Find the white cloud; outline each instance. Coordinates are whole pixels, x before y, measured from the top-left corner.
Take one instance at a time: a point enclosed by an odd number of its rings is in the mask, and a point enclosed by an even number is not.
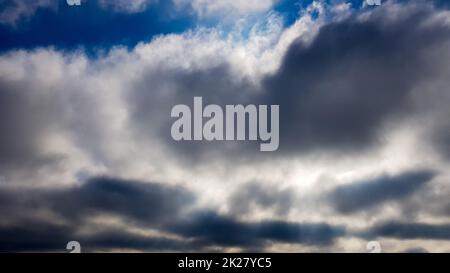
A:
[[[243,1],[225,0],[168,0],[172,1],[180,13],[185,13],[187,8],[195,12],[195,14],[202,18],[220,15],[222,17],[234,18],[245,15],[268,11],[278,0],[247,0]],[[59,0],[37,0],[33,1],[23,0],[0,0],[0,4],[6,5],[0,12],[0,23],[14,25],[20,20],[32,17],[38,9],[45,8],[57,8]],[[153,5],[158,4],[159,0],[83,0],[86,1],[97,1],[101,7],[114,10],[115,12],[130,13],[137,13],[142,12]]]
[[[20,20],[24,18],[28,18],[34,15],[37,10],[41,8],[47,8],[54,7],[58,3],[53,0],[36,0],[32,1],[16,0],[0,0],[0,4],[5,6],[0,12],[0,24],[10,24],[14,25]]]
[[[130,52],[121,48],[114,49],[106,56],[92,61],[81,52],[65,53],[53,49],[23,50],[11,52],[0,56],[0,74],[5,84],[20,83],[20,92],[30,94],[28,100],[44,102],[50,106],[34,111],[34,104],[21,110],[25,120],[34,117],[52,121],[41,124],[36,120],[37,130],[27,132],[30,138],[39,139],[39,145],[30,144],[29,156],[36,155],[36,161],[46,158],[61,158],[52,166],[50,161],[44,161],[46,168],[37,167],[42,175],[40,180],[45,184],[74,182],[78,173],[98,174],[102,172],[146,180],[183,181],[186,176],[191,176],[193,172],[181,166],[177,167],[177,158],[170,158],[170,153],[160,141],[158,133],[161,121],[167,123],[165,112],[170,110],[171,98],[177,97],[177,83],[173,77],[180,73],[194,73],[225,65],[230,67],[230,73],[237,82],[247,82],[255,86],[259,84],[261,78],[277,69],[284,53],[291,42],[299,37],[307,42],[317,31],[321,21],[314,21],[307,13],[288,29],[283,29],[280,16],[272,14],[253,27],[249,35],[242,35],[238,27],[230,32],[223,32],[219,29],[198,29],[181,34],[160,36],[148,43],[142,43]],[[148,93],[152,98],[146,108],[158,107],[159,98],[167,108],[158,116],[147,121],[149,129],[144,140],[136,138],[136,133],[132,131],[132,114],[128,99],[133,92],[144,94]],[[37,180],[36,169],[30,167],[17,172],[7,169],[13,173],[3,174],[12,180],[29,181]],[[162,156],[166,157],[164,161],[156,159]],[[205,172],[207,178],[211,172]]]
[[[206,17],[213,16],[218,14],[233,17],[237,15],[242,15],[260,12],[268,11],[278,0],[173,0],[176,5],[180,6],[184,6],[188,5],[195,11],[198,16],[202,17]]]
[[[156,3],[158,0],[98,0],[101,6],[107,8],[111,8],[116,11],[130,13],[135,13],[144,11],[147,7],[151,5]]]

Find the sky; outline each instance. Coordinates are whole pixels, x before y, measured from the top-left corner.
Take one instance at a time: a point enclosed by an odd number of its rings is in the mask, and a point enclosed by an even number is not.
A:
[[[317,0],[116,0],[82,0],[81,6],[69,6],[65,0],[0,0],[0,216],[0,252],[65,252],[68,241],[78,241],[86,252],[367,252],[367,243],[379,241],[383,252],[450,252],[450,89],[450,13],[447,1],[382,1],[381,6],[370,6],[365,1]],[[202,97],[205,104],[230,105],[279,105],[280,146],[276,152],[261,152],[254,142],[173,141],[171,109],[178,104],[192,105],[195,97]]]

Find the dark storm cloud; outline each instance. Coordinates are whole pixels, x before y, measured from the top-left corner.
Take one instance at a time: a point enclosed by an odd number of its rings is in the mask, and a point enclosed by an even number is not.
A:
[[[196,198],[185,189],[158,184],[108,178],[93,178],[80,187],[63,190],[0,190],[0,212],[2,216],[0,220],[0,251],[63,251],[66,243],[73,240],[79,241],[89,251],[119,248],[149,251],[205,249],[210,246],[233,246],[254,249],[261,249],[270,241],[297,244],[318,245],[330,245],[336,238],[345,235],[345,228],[322,224],[294,223],[279,221],[245,222],[236,219],[231,216],[223,216],[213,212],[201,212],[189,210]],[[180,239],[169,239],[165,237],[148,237],[113,228],[105,224],[93,224],[88,221],[92,216],[118,216],[135,227],[148,228],[180,236]]]
[[[128,217],[153,226],[164,223],[172,218],[176,218],[182,209],[193,203],[194,199],[193,195],[182,188],[170,187],[154,183],[145,183],[109,178],[96,178],[89,181],[79,189],[71,190],[67,192],[53,194],[53,198],[59,206],[63,206],[64,212],[75,212],[82,215],[88,213],[110,213]]]
[[[446,224],[435,224],[413,223],[388,222],[377,226],[367,232],[363,233],[363,237],[388,237],[398,239],[419,239],[442,240],[450,240],[450,225]]]
[[[142,79],[136,83],[128,97],[129,105],[135,127],[145,142],[149,135],[156,135],[179,156],[194,159],[204,159],[225,158],[229,155],[244,154],[250,157],[257,156],[262,157],[254,143],[230,143],[226,145],[216,142],[173,142],[169,132],[173,121],[167,117],[174,105],[185,104],[192,106],[193,96],[202,96],[205,104],[257,104],[280,105],[280,155],[321,151],[334,152],[348,152],[371,148],[383,139],[384,125],[393,122],[401,122],[403,118],[414,119],[416,114],[411,92],[420,84],[429,81],[435,73],[441,69],[439,60],[430,59],[428,52],[447,52],[446,43],[450,42],[450,29],[442,23],[430,23],[437,11],[430,5],[416,3],[411,5],[405,4],[405,11],[394,16],[390,4],[376,9],[364,20],[355,15],[341,21],[327,24],[321,28],[316,38],[309,45],[297,40],[292,44],[285,55],[278,71],[262,80],[261,91],[247,79],[237,79],[224,61],[206,68],[182,69],[143,70]]]
[[[111,249],[127,249],[150,252],[161,251],[192,251],[197,249],[198,247],[194,241],[178,240],[161,237],[148,237],[141,235],[128,233],[121,230],[108,230],[96,233],[90,236],[81,236],[77,239],[82,245],[85,252],[106,250]]]
[[[356,182],[348,185],[340,186],[333,190],[328,197],[331,204],[337,211],[344,214],[365,211],[368,209],[381,205],[385,202],[392,201],[400,201],[404,198],[409,197],[427,183],[431,181],[435,174],[434,172],[427,170],[420,171],[414,171],[395,176],[382,176],[368,181]]]
[[[271,186],[267,186],[257,183],[250,183],[239,188],[231,197],[229,201],[231,214],[240,215],[250,213],[254,210],[272,210],[278,215],[285,215],[289,213],[291,207],[295,197],[291,189],[281,189]]]
[[[188,243],[161,237],[148,237],[130,233],[125,230],[114,229],[106,224],[93,225],[88,223],[89,218],[96,216],[117,216],[136,226],[159,229],[170,222],[177,221],[181,214],[192,205],[195,200],[193,194],[183,188],[167,186],[161,184],[117,179],[113,178],[99,177],[89,180],[80,186],[62,190],[54,189],[41,190],[9,189],[0,189],[0,212],[2,216],[0,220],[0,251],[64,251],[66,243],[73,240],[79,241],[87,251],[115,248],[140,249],[148,251],[157,250],[181,250],[187,247]],[[89,233],[79,232],[83,229]]]
[[[19,226],[0,227],[0,252],[65,252],[67,243],[71,241],[76,241],[80,242],[83,252],[107,251],[113,249],[124,249],[148,251],[173,251],[192,250],[196,247],[195,242],[191,242],[160,237],[147,237],[142,235],[130,233],[124,230],[113,229],[106,226],[95,227],[95,232],[88,235],[78,233],[79,226],[75,225],[60,225],[47,223],[41,219],[24,223]]]
[[[325,25],[311,44],[307,45],[299,41],[293,43],[287,53],[278,73],[266,80],[266,87],[269,93],[267,103],[280,104],[281,147],[286,151],[327,149],[350,150],[365,148],[378,141],[383,124],[403,115],[411,114],[410,96],[413,88],[440,69],[436,62],[426,58],[426,54],[435,50],[440,50],[445,54],[445,49],[437,49],[437,45],[443,45],[450,40],[450,29],[442,24],[434,24],[429,27],[423,27],[425,21],[433,17],[435,13],[429,5],[408,6],[401,14],[392,15],[389,10],[390,4],[373,11],[367,20],[361,20],[354,17],[338,22]]]
[[[209,245],[248,247],[250,248],[254,247],[263,246],[266,242],[271,241],[295,244],[318,245],[331,245],[335,238],[345,235],[345,228],[326,224],[312,224],[294,223],[279,221],[245,222],[238,221],[230,217],[222,216],[212,212],[206,212],[198,214],[191,219],[187,219],[178,225],[169,228],[174,232],[190,238],[194,238],[203,243]]]
[[[181,188],[165,186],[157,183],[148,183],[104,177],[91,179],[81,186],[62,190],[23,190],[8,192],[1,192],[0,196],[6,196],[7,200],[0,209],[4,214],[14,218],[14,209],[21,209],[16,215],[20,215],[28,209],[33,209],[37,211],[41,209],[48,209],[64,219],[74,223],[83,221],[86,216],[109,214],[127,218],[149,226],[158,226],[176,218],[182,211],[192,205],[195,199],[191,193]]]
[[[37,220],[33,221],[26,221],[13,224],[15,225],[8,226],[0,225],[0,252],[32,252],[56,250],[64,251],[66,244],[71,241],[74,233],[74,227],[49,223],[41,220]]]
[[[426,249],[421,247],[416,247],[418,248],[410,248],[403,251],[403,253],[428,253],[430,252]]]

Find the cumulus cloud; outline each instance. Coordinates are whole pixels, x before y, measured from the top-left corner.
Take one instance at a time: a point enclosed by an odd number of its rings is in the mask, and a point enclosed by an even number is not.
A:
[[[269,102],[280,104],[282,110],[280,119],[292,121],[281,123],[281,138],[287,150],[292,151],[293,146],[304,151],[319,149],[365,149],[382,137],[384,124],[399,116],[411,114],[410,101],[413,93],[421,82],[430,80],[424,75],[431,75],[448,65],[440,62],[437,55],[433,66],[427,54],[441,45],[444,55],[449,35],[449,28],[439,24],[429,27],[423,27],[424,23],[434,16],[434,10],[428,6],[401,11],[402,16],[394,17],[395,8],[388,5],[380,8],[363,19],[354,17],[324,26],[311,45],[305,45],[301,42],[294,43],[290,48],[278,73],[267,80],[266,84],[269,94]],[[385,23],[389,17],[389,24]]]
[[[253,13],[258,12],[263,12],[269,10],[279,0],[252,0],[244,1],[222,0],[215,0],[211,1],[207,0],[174,0],[174,3],[179,6],[184,6],[188,5],[195,11],[198,16],[203,17],[208,17],[214,15],[220,14],[225,15],[229,15],[235,13],[231,16]]]
[[[0,240],[5,250],[56,250],[70,240],[81,239],[92,249],[184,250],[234,247],[259,250],[281,244],[297,247],[305,246],[326,249],[347,249],[349,237],[364,239],[371,237],[446,241],[445,224],[434,226],[435,221],[445,222],[448,216],[448,163],[445,159],[448,73],[449,31],[448,14],[426,3],[389,3],[379,8],[349,13],[348,6],[334,7],[335,17],[323,11],[331,7],[316,2],[286,29],[280,15],[272,14],[256,24],[246,36],[238,28],[227,32],[217,28],[200,28],[180,34],[162,35],[131,49],[118,47],[93,58],[81,51],[66,51],[50,48],[14,50],[0,55],[0,209],[5,216],[0,221]],[[258,153],[258,149],[247,143],[177,143],[170,138],[170,111],[175,104],[192,104],[193,96],[202,96],[206,104],[279,104],[281,111],[280,151],[269,155]],[[253,12],[269,8],[273,1],[259,1],[254,7],[242,1],[193,2],[201,14],[229,9]],[[432,198],[433,208],[423,209],[413,224],[384,224],[421,203],[428,197]],[[150,2],[137,0],[129,12],[138,12]],[[105,7],[121,9],[121,1],[105,3]],[[373,178],[374,173],[394,173],[399,174]],[[357,215],[363,207],[368,216]],[[382,206],[394,202],[400,206]],[[44,236],[53,230],[54,237]]]

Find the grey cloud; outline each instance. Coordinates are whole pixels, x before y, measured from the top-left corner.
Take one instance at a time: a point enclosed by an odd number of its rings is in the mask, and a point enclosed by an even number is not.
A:
[[[57,1],[53,0],[36,0],[32,1],[24,0],[0,0],[0,23],[5,24],[9,24],[13,25],[22,19],[31,17],[35,14],[37,10],[44,8],[51,8],[57,6]]]
[[[73,227],[62,225],[58,225],[44,222],[41,220],[39,221],[30,221],[18,223],[13,226],[0,226],[0,252],[39,252],[55,250],[64,251],[67,243],[73,240],[74,235],[74,231]]]
[[[91,236],[82,236],[76,239],[83,245],[84,252],[109,250],[112,249],[125,249],[149,252],[162,251],[192,251],[196,249],[201,249],[195,243],[191,241],[171,239],[162,237],[148,237],[141,235],[128,233],[121,230],[115,230],[107,230],[96,233]]]
[[[421,216],[426,215],[434,217],[446,219],[450,214],[450,203],[449,199],[450,189],[448,183],[448,179],[445,175],[440,175],[425,187],[421,187],[406,199],[401,199],[398,205],[404,219],[420,219]]]
[[[295,196],[291,189],[281,189],[271,186],[266,186],[260,183],[250,183],[238,188],[235,193],[232,194],[228,203],[230,204],[230,210],[233,215],[242,215],[251,213],[255,210],[261,211],[267,210],[275,212],[278,215],[287,215],[293,205],[295,198]]]
[[[257,93],[258,89],[246,79],[238,80],[232,76],[231,66],[221,63],[207,68],[187,70],[181,69],[163,69],[159,71],[152,70],[144,72],[141,80],[136,82],[127,96],[130,112],[132,116],[132,127],[138,139],[144,143],[149,141],[149,136],[153,136],[172,151],[182,162],[190,164],[196,163],[200,164],[208,160],[220,158],[227,159],[245,153],[249,156],[254,156],[259,150],[259,144],[246,142],[223,142],[193,141],[175,142],[170,135],[172,123],[176,120],[169,118],[173,106],[183,104],[193,107],[193,96],[203,97],[204,105],[215,104],[223,107],[228,104],[241,104],[245,105],[252,104],[258,104],[260,98],[248,95]]]
[[[182,188],[153,183],[102,177],[98,177],[89,180],[79,187],[72,187],[68,189],[37,189],[29,190],[0,188],[0,212],[2,216],[0,223],[0,252],[64,251],[66,243],[73,240],[79,240],[87,251],[105,250],[115,248],[135,249],[148,251],[157,250],[181,250],[188,247],[187,242],[160,237],[147,237],[142,235],[132,234],[125,230],[114,229],[106,224],[95,224],[89,223],[89,218],[97,216],[114,216],[119,217],[133,226],[147,228],[151,228],[164,231],[164,226],[179,220],[183,213],[187,213],[195,200],[192,193]],[[90,232],[79,232],[82,230]]]
[[[416,247],[418,248],[410,248],[403,251],[405,253],[428,253],[430,252],[426,249],[421,247]]]
[[[162,144],[183,164],[199,164],[216,159],[232,162],[251,160],[267,160],[288,154],[301,154],[311,151],[337,151],[346,152],[368,148],[379,140],[382,125],[399,116],[413,118],[410,102],[411,89],[438,69],[433,60],[427,60],[424,53],[449,41],[449,29],[441,24],[425,28],[420,25],[434,15],[434,10],[428,6],[420,6],[409,13],[387,23],[383,14],[389,10],[381,8],[366,20],[361,21],[353,17],[340,22],[325,25],[311,45],[305,45],[297,41],[290,46],[279,71],[263,80],[262,91],[248,79],[236,79],[230,66],[219,58],[207,67],[187,69],[142,66],[140,75],[133,79],[125,95],[127,111],[130,115],[130,124],[124,125],[124,130],[130,130],[131,142],[144,146]],[[107,139],[117,139],[109,135],[108,121],[103,120],[101,98],[96,97],[94,92],[69,92],[56,98],[26,83],[21,86],[0,78],[0,88],[6,91],[0,95],[0,110],[3,120],[0,127],[6,133],[0,136],[0,169],[11,170],[11,164],[24,169],[29,166],[28,162],[47,164],[50,160],[60,161],[57,155],[42,154],[39,141],[55,122],[59,130],[63,130],[80,150],[91,159],[107,166],[114,164],[108,150],[112,149]],[[269,157],[259,151],[258,143],[250,142],[223,143],[213,142],[174,142],[170,135],[171,120],[170,111],[175,104],[191,105],[194,96],[203,96],[205,104],[280,104],[280,150]],[[86,90],[86,86],[72,82],[57,88],[72,90],[81,89]]]
[[[413,4],[393,20],[389,5],[377,9],[366,19],[362,20],[355,15],[339,22],[332,22],[323,26],[311,44],[295,41],[284,56],[280,69],[273,75],[268,76],[262,80],[262,90],[244,78],[239,80],[234,77],[230,67],[223,61],[209,67],[186,70],[168,69],[144,71],[140,81],[133,87],[128,99],[135,129],[142,137],[141,141],[145,142],[145,136],[153,135],[167,145],[175,154],[192,159],[191,163],[200,162],[206,158],[210,160],[218,157],[225,158],[239,154],[252,159],[263,159],[254,143],[225,144],[214,142],[176,142],[171,140],[170,133],[171,122],[166,117],[175,104],[192,105],[193,96],[203,96],[205,104],[280,104],[280,150],[271,156],[322,151],[331,152],[354,152],[372,148],[383,140],[385,125],[393,121],[400,122],[406,119],[417,119],[413,93],[418,85],[434,79],[432,76],[442,69],[440,59],[431,59],[429,52],[439,50],[444,53],[448,49],[445,45],[450,42],[450,28],[438,22],[424,28],[424,24],[436,16],[436,10],[428,4]]]
[[[5,172],[21,168],[23,169],[35,166],[41,166],[60,159],[58,155],[45,154],[41,149],[40,145],[46,134],[54,125],[54,120],[53,116],[58,106],[52,99],[41,92],[34,90],[27,92],[24,90],[30,90],[31,86],[27,83],[17,83],[0,78],[0,163],[0,172]]]
[[[269,95],[266,102],[280,104],[281,142],[285,151],[343,150],[348,151],[365,149],[380,141],[382,126],[388,121],[407,116],[412,118],[411,95],[415,87],[440,69],[433,61],[426,58],[426,53],[436,49],[438,45],[445,45],[449,40],[450,29],[440,24],[435,24],[431,27],[423,27],[424,22],[435,16],[434,10],[428,5],[411,6],[393,19],[387,19],[390,13],[388,5],[375,10],[367,20],[361,20],[354,17],[338,22],[325,25],[311,44],[307,46],[301,42],[294,42],[288,51],[279,72],[265,81]]]
[[[104,177],[91,179],[81,186],[60,190],[23,190],[0,193],[7,198],[0,210],[5,215],[14,218],[15,210],[19,208],[18,214],[25,212],[28,208],[36,211],[43,209],[48,209],[60,217],[74,223],[83,223],[85,217],[105,214],[119,216],[149,226],[156,227],[177,218],[183,210],[193,205],[195,199],[192,193],[181,188],[165,186],[161,184],[117,179]]]
[[[192,204],[195,200],[193,195],[187,191],[181,188],[169,187],[159,184],[137,182],[107,178],[96,178],[89,181],[79,189],[71,190],[67,192],[53,194],[55,197],[49,196],[50,199],[56,200],[56,204],[63,207],[64,212],[75,212],[79,214],[94,213],[111,213],[116,214],[140,221],[148,225],[154,226],[161,225],[180,214],[182,210]],[[58,207],[53,208],[58,211]]]
[[[433,115],[432,125],[428,136],[432,145],[437,153],[441,155],[443,159],[450,160],[450,124],[447,117],[450,115],[450,112],[448,111],[448,107],[450,100],[449,94],[445,94],[444,96],[440,96],[439,99],[430,106],[429,107],[434,110],[438,109],[442,109],[438,115]],[[450,84],[450,82],[446,82],[447,86]]]
[[[365,237],[371,237],[375,236],[380,237],[387,237],[399,239],[419,239],[442,240],[450,240],[450,225],[446,224],[435,224],[413,223],[388,222],[383,224],[382,224],[375,227],[362,235]]]
[[[346,234],[344,227],[330,225],[323,223],[316,224],[304,223],[294,223],[279,221],[245,222],[238,221],[230,217],[219,215],[213,212],[202,212],[178,225],[171,227],[170,230],[183,236],[196,239],[204,244],[226,246],[235,246],[249,248],[261,247],[266,243],[270,241],[281,242],[295,244],[318,245],[331,245],[335,239]]]
[[[351,184],[337,187],[328,196],[329,202],[338,212],[347,214],[356,212],[365,211],[368,209],[382,205],[384,202],[393,201],[399,202],[404,198],[409,197],[427,183],[431,181],[435,174],[433,171],[425,170],[417,171],[404,173],[396,176],[382,176],[369,181],[355,182]]]
[[[257,145],[242,143],[234,145],[211,143],[174,143],[170,136],[170,109],[177,104],[192,104],[192,96],[203,96],[206,104],[281,104],[281,149],[277,155],[303,154],[307,152],[336,150],[343,153],[369,148],[379,140],[383,125],[397,118],[415,118],[412,90],[419,84],[433,80],[442,63],[426,54],[432,51],[443,58],[450,35],[448,27],[438,23],[423,28],[423,23],[437,14],[428,6],[417,6],[393,19],[385,20],[388,6],[377,9],[367,20],[359,20],[354,17],[325,25],[309,46],[297,41],[290,46],[279,71],[263,80],[263,90],[246,79],[236,80],[229,65],[221,63],[202,68],[178,69],[139,67],[141,73],[140,80],[127,87],[126,97],[132,125],[124,129],[132,128],[135,138],[125,140],[144,146],[150,141],[165,144],[183,162],[196,163],[202,166],[215,158],[228,159],[229,155],[236,156],[229,162],[251,164],[247,155],[259,160],[274,159],[258,152]],[[230,199],[231,215],[221,215],[215,212],[189,214],[189,209],[195,202],[195,196],[184,189],[105,177],[92,179],[78,188],[51,190],[0,190],[0,245],[7,250],[44,250],[58,249],[76,234],[89,217],[97,215],[113,215],[123,218],[131,224],[177,234],[187,240],[178,241],[161,238],[146,238],[120,231],[102,228],[92,237],[79,237],[91,248],[134,248],[155,250],[200,249],[212,245],[262,248],[270,241],[311,245],[330,246],[336,238],[346,235],[346,228],[325,223],[315,224],[275,221],[245,222],[236,215],[251,211],[252,206],[287,214],[293,198],[287,191],[263,188],[257,185],[249,186]],[[111,137],[101,125],[109,123],[97,109],[96,90],[90,90],[84,95],[80,92],[56,98],[42,91],[33,83],[13,82],[0,78],[0,176],[17,168],[26,169],[60,160],[56,155],[45,154],[40,143],[56,122],[59,129],[67,129],[75,141],[78,149],[104,162],[109,155],[102,152],[102,143]],[[337,188],[329,197],[336,210],[344,214],[377,207],[386,202],[401,201],[417,192],[433,178],[433,172],[425,170],[392,177],[384,177]],[[448,238],[445,225],[409,224],[390,223],[373,229],[372,235],[405,238]],[[445,125],[438,134],[442,150],[448,150]],[[49,211],[67,224],[55,224],[55,218],[47,219]],[[74,89],[87,89],[84,85],[76,85]],[[70,108],[74,115],[68,114],[64,107]],[[429,100],[438,100],[430,94]],[[57,86],[63,90],[70,87]]]
[[[60,225],[48,223],[41,220],[23,223],[19,226],[0,226],[0,253],[5,252],[66,252],[66,246],[69,241],[78,241],[81,245],[83,252],[88,252],[108,251],[112,249],[123,249],[152,252],[153,251],[174,251],[193,250],[197,246],[192,242],[161,237],[149,237],[142,235],[130,233],[126,231],[112,228],[106,226],[98,227],[93,227],[97,230],[92,234],[80,234],[77,225]]]
[[[244,222],[231,216],[224,216],[212,211],[205,212],[189,209],[195,201],[195,196],[185,189],[158,184],[99,177],[91,179],[80,187],[63,190],[0,190],[0,213],[4,216],[0,221],[0,251],[61,251],[68,241],[77,240],[90,251],[122,248],[149,251],[178,250],[201,250],[211,246],[233,246],[252,249],[263,249],[270,242],[313,245],[331,245],[336,237],[345,236],[345,228],[324,223],[298,223],[278,221]],[[87,220],[96,216],[118,216],[134,227],[149,228],[181,237],[180,239],[171,239],[163,237],[148,237],[113,228],[105,224],[92,224]]]
[[[101,106],[99,106],[101,98],[88,91],[81,81],[62,81],[42,78],[40,62],[48,58],[55,68],[61,68],[68,63],[58,66],[58,64],[68,61],[65,56],[44,50],[37,50],[32,53],[27,53],[35,57],[26,56],[30,64],[26,69],[27,76],[19,80],[9,77],[7,72],[3,71],[0,80],[0,139],[0,176],[8,177],[20,172],[27,172],[33,177],[38,170],[49,169],[53,171],[64,165],[67,160],[73,160],[72,155],[65,146],[54,145],[48,141],[52,137],[62,137],[66,141],[81,150],[86,158],[108,166],[112,160],[105,148],[107,140],[113,139],[108,130],[108,122],[101,118]],[[21,58],[21,52],[15,52],[3,56],[7,59]]]

